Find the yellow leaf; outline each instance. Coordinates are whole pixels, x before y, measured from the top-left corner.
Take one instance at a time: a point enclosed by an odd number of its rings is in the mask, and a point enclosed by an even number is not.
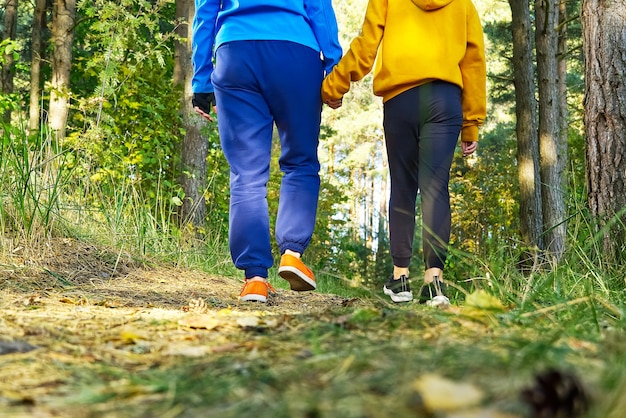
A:
[[[120,339],[123,343],[128,344],[133,344],[142,339],[138,334],[133,331],[127,330],[125,330],[120,333]]]
[[[475,410],[464,411],[460,411],[447,415],[447,418],[522,418],[522,416],[505,413],[492,409],[473,409]]]
[[[496,297],[489,294],[483,290],[478,290],[471,294],[466,297],[465,303],[465,307],[479,310],[492,311],[497,311],[501,312],[505,310],[505,308],[501,301]]]
[[[482,391],[470,384],[462,382],[456,382],[435,374],[425,374],[413,382],[413,387],[420,395],[427,409],[431,411],[447,411],[464,410],[470,407],[478,405],[483,399],[484,395]]]

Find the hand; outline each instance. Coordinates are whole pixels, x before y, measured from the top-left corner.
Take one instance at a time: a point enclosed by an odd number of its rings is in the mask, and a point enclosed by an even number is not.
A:
[[[216,112],[215,100],[215,96],[213,92],[209,93],[194,93],[192,97],[192,105],[194,106],[194,110],[201,116],[207,120],[213,123],[213,119],[211,115],[211,111]]]
[[[461,145],[463,156],[464,157],[466,157],[470,155],[476,151],[478,143],[475,141],[462,141]]]
[[[328,100],[324,101],[324,103],[333,109],[336,109],[342,106],[342,99],[340,98],[341,99],[332,100]]]

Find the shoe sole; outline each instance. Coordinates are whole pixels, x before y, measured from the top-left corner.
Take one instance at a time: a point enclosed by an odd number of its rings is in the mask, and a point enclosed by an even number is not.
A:
[[[390,296],[391,300],[396,303],[409,302],[413,300],[413,297],[412,292],[403,292],[395,293],[391,290],[384,286],[383,290],[386,295]]]
[[[247,294],[247,295],[240,297],[240,301],[256,302],[265,303],[267,302],[267,297],[257,294]]]
[[[296,291],[310,291],[316,289],[316,281],[303,274],[300,270],[295,267],[289,266],[284,266],[279,268],[278,272],[279,276],[288,281],[290,285],[291,290]]]
[[[448,298],[446,296],[438,295],[439,296],[435,296],[432,300],[426,302],[426,305],[429,306],[441,309],[445,309],[450,306],[450,302]]]

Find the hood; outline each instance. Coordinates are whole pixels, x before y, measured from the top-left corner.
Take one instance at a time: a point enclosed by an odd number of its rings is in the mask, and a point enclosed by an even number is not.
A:
[[[454,0],[412,0],[413,3],[420,8],[426,11],[430,11],[439,9],[446,6]]]

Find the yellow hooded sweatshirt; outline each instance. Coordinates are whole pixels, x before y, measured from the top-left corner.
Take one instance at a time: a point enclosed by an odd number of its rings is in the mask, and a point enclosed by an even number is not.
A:
[[[460,86],[462,91],[463,126],[461,136],[462,141],[478,141],[478,127],[483,123],[486,113],[486,66],[482,25],[472,0],[369,0],[364,21],[360,35],[353,40],[349,50],[323,82],[322,97],[324,101],[340,99],[349,91],[351,81],[358,81],[370,72],[375,61],[373,90],[375,95],[382,96],[384,102],[411,88],[436,80],[443,80]]]

